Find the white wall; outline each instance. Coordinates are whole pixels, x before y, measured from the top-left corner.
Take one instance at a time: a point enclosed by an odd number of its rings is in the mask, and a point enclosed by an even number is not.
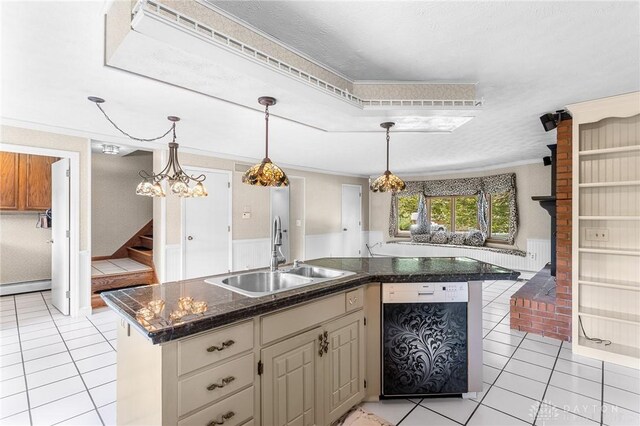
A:
[[[127,156],[118,156],[96,153],[92,153],[92,181],[91,185],[92,195],[92,256],[110,256],[153,218],[153,200],[149,197],[143,197],[135,194],[135,189],[140,181],[138,174],[139,170],[151,171],[153,167],[152,152]]]
[[[519,215],[519,229],[514,246],[522,250],[527,250],[527,239],[550,239],[550,216],[537,202],[530,200],[533,195],[550,195],[551,187],[551,168],[543,166],[540,159],[540,163],[476,172],[407,177],[406,180],[428,180],[486,176],[512,172],[516,174],[517,194],[517,200]],[[371,193],[370,198],[370,230],[375,231],[380,231],[384,236],[385,241],[391,240],[388,234],[388,229],[391,195],[387,193]],[[495,245],[500,248],[505,245]]]
[[[51,229],[36,228],[36,223],[38,219],[38,213],[8,213],[2,212],[0,216],[0,285],[20,282],[40,280],[49,280],[51,276],[51,246],[47,241],[51,239]]]

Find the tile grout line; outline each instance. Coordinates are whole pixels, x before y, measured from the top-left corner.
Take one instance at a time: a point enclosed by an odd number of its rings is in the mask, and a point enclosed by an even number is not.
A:
[[[601,369],[602,367],[601,376],[601,400],[600,425],[603,426],[604,416],[604,400],[605,378],[605,368],[604,361],[601,361]]]
[[[477,401],[477,405],[469,417],[464,424],[464,426],[467,426],[469,422],[473,417],[479,408],[491,389],[497,381],[509,362],[512,360],[515,353],[520,347],[524,341],[528,333],[524,333],[520,342],[516,347],[516,348],[507,361],[500,370],[500,371],[480,400]],[[495,408],[487,406],[488,407],[516,419],[522,420],[518,418]],[[509,288],[504,290],[499,297],[512,287],[518,282],[516,280]],[[505,314],[505,318],[508,314]],[[481,339],[484,340],[484,337]],[[497,387],[501,389],[503,388]]]
[[[545,397],[555,370],[556,365],[564,342],[561,342],[560,346],[558,348],[558,352],[552,368],[551,373],[548,380],[539,405],[535,415],[534,421],[534,425],[537,420],[539,414],[542,407],[542,404],[544,404]],[[554,407],[556,406],[551,405]]]
[[[87,319],[94,327],[107,342],[113,349],[113,350],[117,352],[117,349],[112,345],[110,340],[106,338],[101,330],[88,318]],[[117,321],[115,318],[114,321]],[[117,327],[116,325],[116,329],[117,331]]]
[[[63,422],[68,422],[66,421],[72,420],[84,415],[93,411],[95,411],[101,421],[103,421],[102,420],[98,411],[96,410],[98,409],[92,409],[94,410],[89,410],[85,412],[79,414],[75,416],[68,419],[63,420],[59,422],[53,424],[52,426],[63,424]]]
[[[501,297],[504,293],[511,289],[517,282],[518,281],[513,282],[510,286],[497,296],[490,302],[482,308],[484,314],[484,308],[494,302],[497,298]],[[487,335],[494,331],[497,326],[502,323],[503,320],[509,315],[510,315],[510,308],[509,310],[497,324],[491,328],[487,334]],[[483,340],[487,336],[483,336]],[[523,341],[526,334],[526,332],[524,337],[523,335]],[[520,345],[519,343],[518,348]]]
[[[419,404],[409,400],[408,398],[407,400],[414,404],[414,407],[406,414],[396,423],[396,426],[402,425],[400,424],[417,408]]]
[[[425,398],[422,398],[418,404],[421,407],[436,414],[445,418],[451,421],[460,425],[462,425],[464,424],[442,413],[436,411],[422,404]]]
[[[98,408],[94,400],[80,371],[72,357],[73,364],[75,368],[78,373],[78,375],[84,386],[88,396],[97,413],[102,425],[106,425],[102,418],[98,410]],[[63,343],[67,349],[71,357],[71,353],[66,343],[63,338]],[[56,329],[62,338],[62,335],[58,328],[56,323]],[[44,297],[41,292],[40,295],[44,301]],[[49,311],[50,316],[51,312],[47,304],[47,308]],[[65,419],[64,421],[69,419]],[[46,305],[46,300],[45,303]],[[52,318],[53,320],[53,315]]]
[[[61,378],[29,389],[32,390],[37,389],[51,384],[58,383],[72,378],[76,376],[72,376]],[[89,370],[83,373],[79,373],[82,375],[87,373],[96,371],[100,369],[112,366],[117,364],[113,363],[115,364],[111,364],[91,370]],[[111,380],[111,381],[99,384],[90,388],[87,387],[88,390],[90,390],[112,382],[116,380]],[[71,364],[73,362],[67,362],[69,363],[62,364],[58,366],[52,367],[50,369]],[[44,371],[50,368],[48,368],[32,373],[28,374],[32,374]]]
[[[25,388],[25,394],[27,402],[27,406],[29,417],[29,421],[32,426],[33,422],[31,411],[31,406],[29,394],[29,389],[27,381],[26,372],[24,364],[24,356],[22,350],[22,345],[20,335],[18,314],[18,310],[17,303],[14,296],[12,296],[13,299],[16,318],[16,326],[17,332],[18,342],[20,346],[20,353],[23,376]]]
[[[478,402],[477,406],[467,420],[464,425],[466,426],[473,417],[480,406],[483,405],[482,403],[488,394],[490,389],[482,396],[482,397]],[[507,361],[503,366],[493,382],[489,387],[492,388],[499,378],[504,371],[507,365],[513,358],[513,353]],[[488,407],[502,413],[514,418],[522,420],[508,413],[502,411],[493,407],[487,406]],[[524,336],[520,343],[516,349],[517,350],[520,346],[524,340]],[[526,337],[527,332],[525,336]],[[514,353],[515,355],[515,350]]]

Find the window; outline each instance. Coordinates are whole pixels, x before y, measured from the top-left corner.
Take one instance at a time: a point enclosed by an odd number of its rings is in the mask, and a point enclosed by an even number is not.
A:
[[[509,194],[506,192],[498,194],[492,194],[489,198],[489,239],[492,240],[503,241],[508,240],[510,228],[509,217]]]
[[[438,231],[442,230],[447,231],[451,229],[452,217],[452,198],[448,197],[444,198],[439,197],[435,198],[430,198],[428,201],[428,217],[430,217],[431,223],[431,231]]]
[[[478,229],[477,214],[477,196],[455,196],[453,197],[431,197],[427,198],[427,216],[430,220],[432,232],[439,231],[464,232]],[[405,236],[409,235],[410,227],[416,220],[412,221],[412,213],[417,213],[419,197],[417,194],[410,196],[398,196],[398,226],[396,232],[396,236]]]
[[[476,196],[467,196],[463,197],[455,197],[455,230],[459,232],[474,230],[478,229],[477,209],[478,197]]]
[[[410,196],[398,196],[398,225],[397,234],[408,234],[412,223],[411,218],[412,213],[417,213],[418,207],[419,195],[414,195]]]

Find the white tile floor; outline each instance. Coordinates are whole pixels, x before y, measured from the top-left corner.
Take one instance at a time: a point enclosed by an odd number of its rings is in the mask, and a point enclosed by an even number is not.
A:
[[[56,424],[79,425],[115,425],[116,331],[116,315],[105,307],[86,318],[71,318],[62,315],[51,305],[50,291],[0,297],[0,425],[49,425]]]
[[[148,266],[129,258],[122,258],[120,259],[112,259],[96,261],[92,261],[92,277],[107,275],[120,274],[130,272],[150,271],[152,268]]]
[[[484,390],[474,401],[454,398],[388,400],[377,403],[365,403],[364,407],[395,424],[406,426],[451,425],[610,425],[640,425],[640,371],[573,355],[568,343],[510,330],[509,325],[509,297],[523,282],[494,281],[484,283]],[[116,315],[103,308],[87,318],[72,319],[61,315],[51,305],[49,292],[0,297],[0,425],[44,425],[55,424],[78,425],[115,425],[115,383]]]

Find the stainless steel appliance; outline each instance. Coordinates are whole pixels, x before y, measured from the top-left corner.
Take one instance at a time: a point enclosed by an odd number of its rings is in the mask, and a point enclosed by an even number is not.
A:
[[[469,397],[482,390],[482,343],[481,282],[445,282],[441,283],[386,283],[382,285],[382,397],[396,397],[459,394]]]

